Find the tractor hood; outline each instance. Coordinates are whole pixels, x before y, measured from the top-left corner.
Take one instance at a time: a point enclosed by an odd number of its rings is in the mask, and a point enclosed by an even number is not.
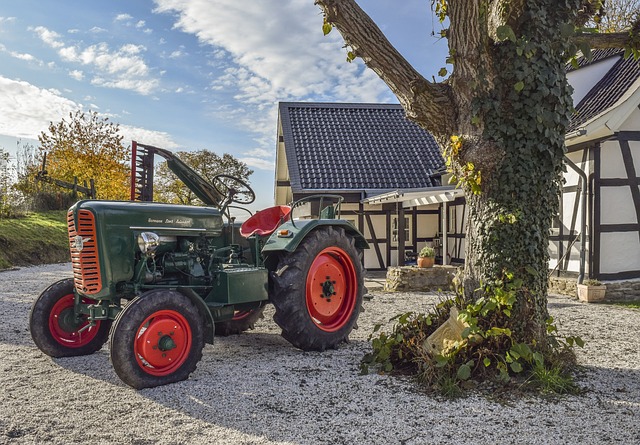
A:
[[[167,164],[170,170],[206,205],[219,207],[224,198],[215,188],[212,184],[203,178],[171,152],[165,149],[155,148],[158,154],[167,160]]]

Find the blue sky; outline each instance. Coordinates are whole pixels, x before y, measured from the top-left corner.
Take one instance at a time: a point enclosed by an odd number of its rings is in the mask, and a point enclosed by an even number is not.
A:
[[[250,180],[257,193],[256,208],[272,205],[278,101],[367,102],[398,102],[384,84],[359,61],[349,64],[338,31],[322,36],[322,16],[312,0],[39,0],[24,0],[0,3],[0,147],[14,151],[17,138],[33,143],[40,132],[77,109],[94,110],[120,124],[126,144],[133,140],[175,150],[209,149],[218,153],[230,153],[245,162],[255,171]],[[439,24],[432,19],[428,0],[360,0],[361,5],[411,63],[429,79],[445,64],[446,43],[431,36],[432,30],[439,31]]]

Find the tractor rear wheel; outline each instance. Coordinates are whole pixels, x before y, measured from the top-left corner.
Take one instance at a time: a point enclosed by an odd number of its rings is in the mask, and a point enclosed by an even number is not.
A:
[[[75,300],[73,279],[69,278],[58,281],[47,288],[37,299],[32,306],[29,316],[29,323],[31,335],[35,344],[46,354],[52,357],[66,357],[88,355],[98,351],[107,340],[111,322],[106,320],[96,321],[94,326],[90,326],[86,315],[77,316],[74,309]],[[93,301],[83,298],[82,303],[89,303]]]
[[[195,369],[202,356],[204,344],[203,322],[194,304],[184,295],[177,291],[165,290],[153,290],[133,299],[117,316],[112,329],[110,344],[111,360],[115,371],[122,381],[137,389],[153,387],[185,380]]]
[[[239,334],[248,330],[254,329],[256,322],[264,317],[263,313],[265,308],[263,307],[247,310],[234,312],[234,317],[230,320],[215,323],[215,335],[222,336],[227,336]]]
[[[292,253],[285,253],[280,259],[276,272],[271,274],[272,282],[270,298],[276,308],[274,320],[282,329],[282,336],[295,346],[303,350],[323,350],[337,347],[340,343],[348,341],[348,336],[355,326],[361,308],[364,290],[360,253],[356,247],[354,238],[346,234],[343,228],[325,227],[311,232]]]

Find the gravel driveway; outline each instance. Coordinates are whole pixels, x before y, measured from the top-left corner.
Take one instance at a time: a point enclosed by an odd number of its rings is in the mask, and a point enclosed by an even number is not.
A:
[[[3,317],[0,332],[0,443],[13,443],[234,444],[559,444],[640,443],[640,311],[607,305],[588,305],[563,297],[550,297],[549,308],[563,334],[579,334],[588,344],[577,353],[585,371],[580,383],[588,389],[586,395],[565,397],[555,401],[531,398],[505,405],[475,396],[452,401],[441,400],[419,393],[411,381],[378,375],[358,376],[359,360],[368,349],[367,338],[373,326],[400,312],[426,309],[439,299],[435,294],[415,293],[392,294],[374,293],[349,344],[325,353],[306,353],[295,349],[280,337],[270,312],[254,331],[238,336],[216,339],[215,345],[207,345],[197,370],[188,381],[138,392],[123,384],[111,368],[106,348],[91,356],[51,360],[33,345],[26,325],[29,307],[41,290],[58,279],[70,276],[70,265],[62,264],[0,272],[0,313]]]

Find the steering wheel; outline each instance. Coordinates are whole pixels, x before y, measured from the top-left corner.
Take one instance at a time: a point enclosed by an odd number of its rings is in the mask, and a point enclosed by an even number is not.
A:
[[[242,204],[249,204],[255,201],[255,194],[249,185],[240,179],[226,174],[219,174],[214,177],[212,181],[214,187],[218,193],[219,193],[231,202]]]

